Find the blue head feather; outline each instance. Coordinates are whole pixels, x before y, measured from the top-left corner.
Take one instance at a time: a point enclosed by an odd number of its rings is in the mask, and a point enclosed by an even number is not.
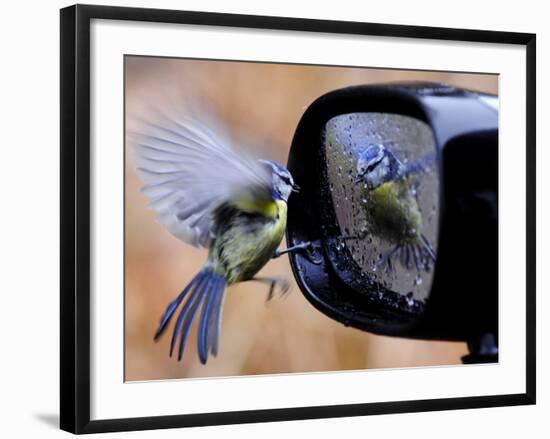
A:
[[[264,165],[269,166],[272,172],[273,177],[272,186],[272,196],[274,200],[280,200],[287,201],[292,191],[296,191],[298,188],[295,184],[291,175],[287,168],[274,161],[268,160],[258,160]]]

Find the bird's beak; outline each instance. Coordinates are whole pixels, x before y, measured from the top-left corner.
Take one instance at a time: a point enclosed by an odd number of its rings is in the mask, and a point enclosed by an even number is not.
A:
[[[292,192],[296,192],[296,193],[300,191],[301,187],[294,183],[292,186]]]

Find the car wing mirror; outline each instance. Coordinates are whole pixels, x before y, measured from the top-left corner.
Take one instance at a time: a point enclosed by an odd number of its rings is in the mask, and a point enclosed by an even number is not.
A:
[[[301,117],[292,142],[288,167],[302,190],[290,197],[287,230],[287,246],[311,242],[310,251],[290,253],[291,266],[302,293],[319,311],[344,324],[377,334],[415,338],[468,341],[472,352],[465,362],[496,361],[498,338],[498,98],[431,82],[398,84],[355,86],[330,92],[314,101]]]

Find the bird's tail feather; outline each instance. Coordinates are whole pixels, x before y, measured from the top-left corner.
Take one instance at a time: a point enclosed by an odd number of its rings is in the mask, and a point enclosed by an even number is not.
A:
[[[380,266],[385,266],[389,271],[393,271],[393,264],[392,260],[394,256],[396,256],[402,267],[409,270],[415,268],[419,271],[429,271],[435,262],[436,260],[436,254],[425,235],[421,234],[419,238],[416,242],[409,242],[395,245],[395,247],[386,253],[381,259],[379,263]]]
[[[193,279],[168,307],[160,323],[154,338],[157,340],[164,331],[181,302],[188,296],[178,316],[173,332],[170,348],[170,357],[172,355],[179,336],[178,361],[182,358],[187,338],[196,315],[202,306],[197,336],[199,357],[201,363],[206,364],[209,352],[216,356],[218,351],[219,328],[221,321],[221,312],[226,284],[224,277],[213,272],[209,267],[205,267]]]
[[[420,234],[420,240],[421,244],[426,252],[429,256],[433,263],[435,263],[436,259],[436,255],[434,250],[429,241],[424,234]]]

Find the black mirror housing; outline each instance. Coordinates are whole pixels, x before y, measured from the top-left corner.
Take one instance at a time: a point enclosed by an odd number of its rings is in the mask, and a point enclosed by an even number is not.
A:
[[[295,132],[287,165],[302,191],[290,197],[287,230],[288,247],[311,240],[313,247],[311,254],[297,252],[290,255],[291,266],[302,293],[321,312],[344,324],[377,334],[416,338],[473,341],[488,334],[498,341],[498,113],[496,97],[439,84],[423,83],[400,83],[396,84],[356,86],[333,91],[318,98],[304,113]],[[352,113],[387,113],[412,117],[427,124],[432,129],[435,145],[435,169],[439,176],[439,213],[437,254],[429,297],[424,301],[416,301],[405,295],[381,289],[354,261],[349,251],[333,251],[342,237],[329,187],[323,132],[328,121],[337,116]]]

